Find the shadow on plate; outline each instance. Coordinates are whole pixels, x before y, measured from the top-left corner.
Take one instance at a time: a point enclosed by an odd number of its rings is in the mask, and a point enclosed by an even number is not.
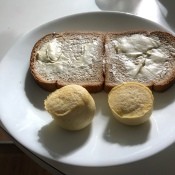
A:
[[[173,30],[175,30],[174,14],[175,2],[175,1],[171,0],[157,0],[158,5],[162,14],[169,25],[172,29]]]
[[[50,93],[46,91],[39,87],[34,80],[29,70],[28,69],[26,76],[25,85],[25,89],[26,95],[31,103],[33,104],[33,106],[41,110],[44,110],[44,101],[48,95]]]
[[[108,116],[110,111],[108,104],[108,94],[106,92],[102,91],[102,92],[91,94],[94,99],[96,106],[96,111],[98,114],[98,111],[101,111],[103,115],[104,116]]]
[[[38,134],[39,138],[39,142],[47,149],[50,155],[56,158],[65,156],[73,152],[83,146],[88,138],[90,134],[91,129],[91,125],[79,131],[68,131],[63,129],[58,126],[56,122],[52,121],[52,122],[47,125],[46,125],[39,130]]]
[[[166,90],[167,91],[161,92],[153,92],[154,96],[154,110],[158,110],[163,108],[167,106],[173,102],[175,101],[175,92],[174,94],[175,90],[175,85],[173,85],[173,86]]]
[[[148,138],[151,125],[150,121],[147,122],[141,125],[135,126],[128,126],[118,122],[114,117],[113,118],[111,113],[111,117],[109,121],[105,131],[104,132],[103,136],[106,141],[113,143],[115,143],[126,146],[127,145],[131,145],[129,146],[135,145],[142,144],[147,141]]]

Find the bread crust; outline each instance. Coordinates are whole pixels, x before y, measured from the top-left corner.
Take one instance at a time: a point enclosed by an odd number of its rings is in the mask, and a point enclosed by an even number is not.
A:
[[[104,36],[102,33],[98,32],[64,32],[62,33],[52,33],[44,36],[44,37],[37,41],[33,48],[30,59],[30,67],[31,73],[33,76],[37,84],[42,88],[48,91],[52,91],[51,92],[57,89],[69,84],[77,84],[82,86],[88,90],[90,92],[98,92],[102,90],[103,88],[104,79],[103,72],[103,64],[104,40]],[[54,81],[50,80],[49,81],[44,78],[37,72],[35,67],[37,56],[37,51],[41,48],[43,44],[48,42],[52,40],[52,39],[59,38],[66,39],[67,36],[76,36],[77,34],[80,35],[85,36],[89,36],[89,35],[100,38],[100,39],[102,43],[99,49],[98,53],[101,60],[100,66],[96,66],[98,67],[98,76],[96,76],[97,78],[93,81],[86,81],[82,80],[78,82],[67,81],[61,80],[63,79],[53,80]]]
[[[175,81],[175,54],[175,50],[173,51],[172,51],[171,55],[173,60],[174,60],[172,63],[171,61],[172,66],[172,70],[171,71],[167,77],[158,82],[156,82],[154,83],[152,88],[154,88],[152,89],[159,92],[164,91],[173,85]],[[158,31],[154,31],[149,34],[152,35],[156,36],[162,41],[166,44],[168,45],[169,44],[173,46],[174,49],[175,47],[175,37],[169,33],[165,32]]]

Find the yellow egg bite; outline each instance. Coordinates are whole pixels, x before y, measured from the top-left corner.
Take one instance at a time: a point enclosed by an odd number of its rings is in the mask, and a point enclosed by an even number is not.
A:
[[[61,88],[51,93],[44,102],[45,108],[52,116],[53,118],[58,124],[61,127],[68,130],[79,130],[84,128],[90,124],[94,116],[96,108],[95,103],[92,97],[86,89],[79,85],[77,85],[71,84],[73,85],[68,85]]]
[[[143,123],[149,119],[152,113],[153,105],[154,98],[151,90],[143,84],[135,82],[126,82],[116,86],[112,89],[108,95],[108,103],[113,115],[116,119],[122,123],[129,125],[138,125]]]

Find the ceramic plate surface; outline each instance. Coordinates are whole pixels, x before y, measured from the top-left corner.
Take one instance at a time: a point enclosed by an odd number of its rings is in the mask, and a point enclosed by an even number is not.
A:
[[[97,109],[95,117],[91,125],[83,130],[78,132],[70,132],[60,129],[53,121],[50,115],[44,110],[43,101],[49,93],[43,90],[35,84],[29,70],[29,61],[32,48],[36,41],[45,35],[52,32],[73,31],[117,31],[138,30],[142,29],[147,30],[165,30],[164,28],[148,20],[131,15],[122,13],[104,12],[95,12],[91,13],[77,14],[52,21],[37,28],[29,32],[19,39],[2,60],[0,64],[0,112],[1,122],[11,135],[21,144],[30,150],[37,154],[56,161],[68,164],[88,166],[106,166],[123,164],[139,160],[156,153],[173,143],[175,139],[175,119],[174,115],[175,103],[175,86],[163,93],[154,93],[155,99],[154,110],[151,117],[151,120],[143,125],[136,127],[131,127],[125,126],[117,122],[112,116],[107,103],[107,94],[103,92],[99,93],[93,95],[96,103]]]

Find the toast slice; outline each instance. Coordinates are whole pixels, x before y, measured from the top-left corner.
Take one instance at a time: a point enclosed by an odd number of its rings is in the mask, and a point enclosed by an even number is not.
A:
[[[109,33],[106,35],[105,44],[105,83],[104,87],[107,92],[111,90],[114,86],[124,82],[139,82],[157,91],[164,91],[174,83],[175,79],[175,37],[169,33],[158,31],[151,32],[145,31],[128,31],[130,32],[116,33]]]
[[[67,32],[63,33],[52,33],[45,36],[38,41],[34,46],[31,54],[30,63],[30,69],[33,76],[36,81],[40,86],[46,90],[50,91],[54,91],[54,90],[69,84],[75,84],[80,85],[86,88],[90,92],[97,92],[102,90],[104,81],[103,71],[104,39],[104,35],[100,33],[80,32]]]

